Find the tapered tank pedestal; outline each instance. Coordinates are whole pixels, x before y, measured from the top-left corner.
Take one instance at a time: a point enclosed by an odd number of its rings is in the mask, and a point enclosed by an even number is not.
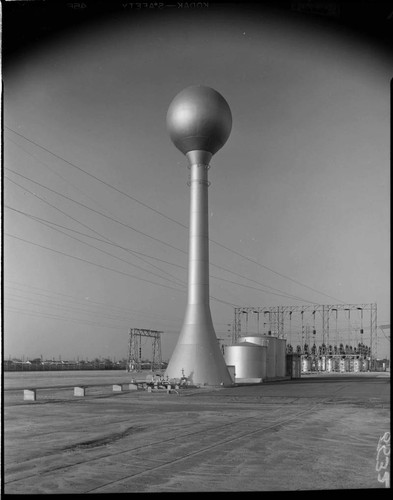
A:
[[[179,338],[165,373],[170,378],[177,378],[186,377],[192,385],[198,385],[217,386],[219,385],[228,386],[232,385],[232,381],[217,341],[216,336],[212,322],[205,314],[205,311],[197,313],[197,308],[191,307],[187,309],[186,315]],[[202,322],[200,318],[201,315],[205,315],[206,322]]]

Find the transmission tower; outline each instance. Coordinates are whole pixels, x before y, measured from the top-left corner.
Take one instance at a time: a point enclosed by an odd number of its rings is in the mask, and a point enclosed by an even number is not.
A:
[[[142,337],[151,338],[152,344],[152,350],[151,369],[152,371],[161,369],[162,364],[161,343],[161,331],[134,328],[129,330],[128,354],[127,371],[141,371],[142,353]]]

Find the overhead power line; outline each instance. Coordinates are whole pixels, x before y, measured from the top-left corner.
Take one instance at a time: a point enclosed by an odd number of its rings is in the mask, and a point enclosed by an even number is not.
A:
[[[117,256],[111,253],[105,251],[94,245],[92,245],[80,239],[70,235],[63,231],[57,228],[52,227],[51,225],[39,220],[34,217],[29,217],[34,220],[35,220],[41,224],[68,237],[85,245],[95,249],[102,253],[103,253],[113,258],[130,265],[136,268],[160,278],[185,287],[185,283],[178,280],[175,281],[164,277],[158,274],[151,271],[145,269],[139,266]],[[17,212],[22,213],[21,210]],[[30,215],[24,214],[28,217]]]
[[[76,232],[89,238],[98,239],[88,235],[51,222],[13,208],[7,205],[5,206],[7,208],[23,215],[61,233],[82,243],[98,250],[117,259],[125,262],[145,271],[144,269],[114,255],[104,251],[93,245],[91,245],[60,230],[55,228],[52,228],[50,223],[70,231]],[[311,303],[314,303],[307,300],[293,295],[276,293],[270,290],[266,290],[248,285],[225,279],[214,275],[209,275],[214,279],[262,292],[293,299]],[[232,274],[259,284],[257,281],[243,276],[238,273],[232,272]],[[231,271],[220,266],[214,266],[230,273]],[[170,282],[184,286],[186,286],[184,282],[179,283],[169,280]],[[146,271],[163,279],[167,279],[150,271]],[[99,239],[97,240],[107,243],[105,240]],[[177,266],[186,269],[186,266]],[[272,288],[271,286],[266,288]]]
[[[19,187],[20,187],[47,204],[51,206],[73,220],[77,222],[83,226],[100,235],[101,237],[100,233],[99,233],[88,226],[82,223],[76,219],[70,216],[50,203],[46,200],[40,197],[26,188],[20,185],[14,181],[8,178],[8,180],[9,180]],[[233,308],[234,307],[239,306],[238,304],[234,304],[215,297],[211,295],[210,294],[210,298],[216,301],[224,304],[229,306]],[[111,242],[112,241],[107,238],[109,242]],[[93,263],[92,263],[94,265],[98,265]],[[26,241],[29,243],[27,240]],[[164,286],[166,285],[161,285]],[[168,287],[171,288],[173,287]]]
[[[44,185],[33,180],[28,177],[18,173],[11,169],[6,168],[11,172],[29,181],[62,197],[98,214],[110,219],[118,223],[134,230],[136,229],[119,221],[85,205],[75,200]],[[269,286],[247,277],[241,275],[231,270],[215,264],[211,262],[211,265],[225,271],[240,277],[261,285],[277,292],[281,292],[283,293],[268,292],[276,295],[294,299],[312,303],[312,301],[302,298],[292,294],[289,294],[279,289]],[[22,188],[28,191],[29,193],[55,208],[56,210],[60,210],[64,215],[65,213],[36,194],[30,191],[26,188],[20,185],[6,176],[10,181]],[[265,290],[263,290],[233,282],[218,277],[214,277],[214,278],[244,286],[269,293]],[[157,239],[143,232],[141,233],[153,239]],[[170,246],[182,252],[187,253],[182,250],[176,247]],[[158,240],[166,245],[170,245],[160,240]],[[97,232],[90,228],[90,229],[98,234]],[[88,227],[84,223],[83,226]],[[89,238],[91,236],[85,235]],[[165,274],[168,274],[173,277],[173,276],[168,273]],[[135,231],[142,232],[137,230]]]
[[[132,254],[139,254],[157,261],[161,262],[183,269],[187,269],[185,266],[162,259],[149,255],[144,252],[140,252],[135,250],[132,250],[117,243],[112,242],[104,237],[100,238],[95,237],[60,224],[27,213],[5,204],[6,208],[32,219],[46,224],[44,225],[54,226],[62,228],[77,234],[82,235],[86,237],[106,244],[112,246],[116,247],[128,252],[132,252]]]
[[[36,197],[42,201],[43,201],[62,213],[67,216],[84,226],[91,230],[97,234],[99,234],[94,230],[70,216],[56,207],[37,195],[28,190],[28,189],[9,179],[12,182],[18,186],[32,194]],[[238,304],[234,304],[215,297],[211,295],[210,294],[210,298],[216,301],[224,304],[229,306],[233,308],[234,307],[239,306]],[[108,239],[109,242],[112,241]]]
[[[48,247],[39,244],[16,236],[9,233],[4,233],[5,235],[13,238],[27,243],[50,251],[56,253],[93,265],[113,272],[139,280],[156,285],[162,286],[179,292],[184,292],[184,290],[160,283],[155,282],[111,268],[89,261],[89,260],[74,256],[70,254]],[[210,295],[210,298],[226,305],[233,307],[237,306],[236,305]]]
[[[35,246],[69,257],[107,270],[126,276],[149,283],[156,285],[162,286],[177,291],[183,291],[183,290],[167,285],[146,279],[105,266],[89,261],[89,260],[74,256],[65,252],[48,247],[16,236],[9,233],[3,233],[6,235],[13,238]]]
[[[187,229],[187,226],[159,211],[147,204],[142,202],[136,198],[124,192],[80,167],[58,155],[50,150],[9,127],[5,125],[5,128],[45,151],[64,162],[84,173],[110,188],[143,206],[148,209],[158,214],[176,224]],[[211,242],[242,258],[247,260],[258,266],[267,270],[285,279],[287,279],[300,286],[302,286],[319,294],[335,300],[339,302],[344,303],[341,299],[336,298],[318,290],[273,269],[267,266],[262,264],[255,260],[219,243],[212,239],[210,239]]]
[[[56,315],[48,313],[43,313],[32,311],[28,311],[24,308],[19,308],[11,306],[7,306],[7,310],[20,314],[36,317],[44,317],[50,319],[61,320],[61,321],[77,323],[79,325],[84,324],[92,326],[95,326],[103,328],[109,328],[124,331],[125,327],[118,326],[95,322],[81,319],[77,318],[71,318],[69,317]]]
[[[262,268],[266,269],[275,274],[293,282],[299,285],[309,289],[319,294],[323,295],[336,301],[344,303],[341,299],[336,298],[324,293],[319,291],[316,289],[311,287],[285,275],[274,270],[260,263],[229,248],[215,241],[211,240],[212,242],[221,247],[257,265]]]
[[[68,313],[78,314],[93,315],[96,320],[99,316],[106,319],[125,322],[129,322],[132,316],[127,317],[113,314],[115,313],[109,314],[103,313],[102,311],[98,310],[85,309],[81,307],[76,307],[75,305],[65,304],[49,303],[43,299],[32,298],[28,298],[21,296],[17,294],[13,294],[7,293],[5,304],[7,308],[8,302],[14,302],[21,303],[25,305],[30,305],[40,307],[40,308],[45,307],[49,308],[51,311],[57,309],[61,311],[65,311]]]
[[[35,193],[31,191],[27,188],[21,185],[9,178],[9,177],[5,176],[8,180],[22,189],[28,192],[32,195],[53,208],[64,215],[69,218],[98,235],[105,239],[108,244],[115,244],[112,240],[106,237],[89,226],[83,223],[77,219],[68,214]],[[136,254],[140,252],[135,252],[124,247],[124,250],[151,266],[172,277],[173,278],[174,276],[166,271],[163,270],[157,266],[148,262],[143,258]],[[90,237],[89,235],[85,234],[86,237]]]
[[[63,194],[27,177],[12,170],[12,169],[7,168],[5,169],[21,177],[26,179],[35,184],[61,197],[70,201],[101,216],[119,224],[138,233],[155,241],[163,244],[171,248],[179,251],[186,254],[187,252],[176,247],[164,241],[154,237],[146,233],[120,221],[99,211],[94,209]],[[15,183],[13,180],[6,176],[5,177]]]
[[[136,198],[110,184],[87,171],[60,156],[41,145],[19,133],[7,126],[4,127],[31,143],[47,152],[57,158],[73,167],[89,176],[99,182],[103,184],[130,199],[150,210],[156,213],[177,224],[187,228],[187,226],[155,209],[152,207],[142,202]]]
[[[128,313],[128,316],[116,314],[112,311],[106,312],[96,307],[94,310],[81,307],[77,307],[74,305],[53,303],[46,300],[21,296],[7,293],[5,304],[5,308],[14,307],[8,302],[15,302],[19,305],[22,305],[26,311],[26,306],[32,306],[40,308],[46,308],[49,315],[54,311],[59,310],[62,312],[66,311],[72,318],[77,319],[82,315],[87,315],[88,318],[84,317],[80,318],[84,321],[89,320],[90,316],[95,320],[102,318],[105,320],[113,321],[122,324],[128,324],[136,318],[134,314]],[[152,320],[150,316],[149,321],[160,322],[159,324],[168,323],[168,320],[166,321],[161,318]],[[171,328],[177,321],[170,320]],[[41,310],[36,310],[37,313],[42,312]],[[70,316],[66,316],[68,319]]]
[[[12,280],[5,279],[5,288],[11,288],[23,293],[26,293],[44,297],[47,299],[52,298],[56,300],[61,300],[61,304],[67,301],[73,304],[81,305],[81,304],[93,307],[100,308],[104,305],[106,309],[111,309],[118,314],[128,314],[132,312],[132,315],[139,315],[146,316],[150,318],[155,316],[151,312],[147,315],[137,310],[134,310],[128,307],[123,307],[115,305],[109,305],[104,302],[98,301],[88,297],[83,300],[72,295],[44,288],[22,283]],[[156,315],[156,319],[163,319],[162,313],[158,315]],[[9,283],[16,286],[6,285]]]
[[[33,158],[39,163],[56,175],[58,177],[68,184],[73,187],[73,189],[77,191],[82,194],[84,198],[88,198],[95,204],[100,207],[100,205],[96,199],[91,196],[85,191],[82,190],[68,179],[63,176],[52,167],[45,162],[40,158],[26,149],[22,146],[13,140],[9,138],[7,140],[11,142],[20,149],[26,154]]]

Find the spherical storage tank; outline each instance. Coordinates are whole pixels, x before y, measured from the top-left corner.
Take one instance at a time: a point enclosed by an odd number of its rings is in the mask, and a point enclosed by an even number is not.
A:
[[[277,338],[275,337],[263,335],[250,335],[242,337],[239,341],[239,344],[246,342],[255,344],[263,346],[267,346],[266,371],[266,378],[276,378],[276,356],[277,348],[276,350],[277,343],[276,345]]]
[[[235,371],[236,379],[244,379],[257,378],[266,379],[266,361],[267,347],[246,342],[235,345],[226,347],[225,352],[225,359],[226,365],[235,365]]]
[[[185,154],[194,150],[201,150],[209,152],[213,155],[220,149],[221,149],[228,139],[232,128],[232,116],[230,108],[227,102],[222,95],[212,88],[199,85],[188,87],[175,96],[168,109],[167,116],[167,126],[171,140],[179,150]]]

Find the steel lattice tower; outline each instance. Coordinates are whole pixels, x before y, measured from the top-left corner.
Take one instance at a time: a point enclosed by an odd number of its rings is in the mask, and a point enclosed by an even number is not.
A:
[[[129,330],[128,354],[127,371],[137,371],[141,370],[142,352],[142,343],[141,341],[142,337],[152,338],[152,350],[151,369],[152,371],[161,369],[162,362],[161,345],[161,331],[134,328]]]

